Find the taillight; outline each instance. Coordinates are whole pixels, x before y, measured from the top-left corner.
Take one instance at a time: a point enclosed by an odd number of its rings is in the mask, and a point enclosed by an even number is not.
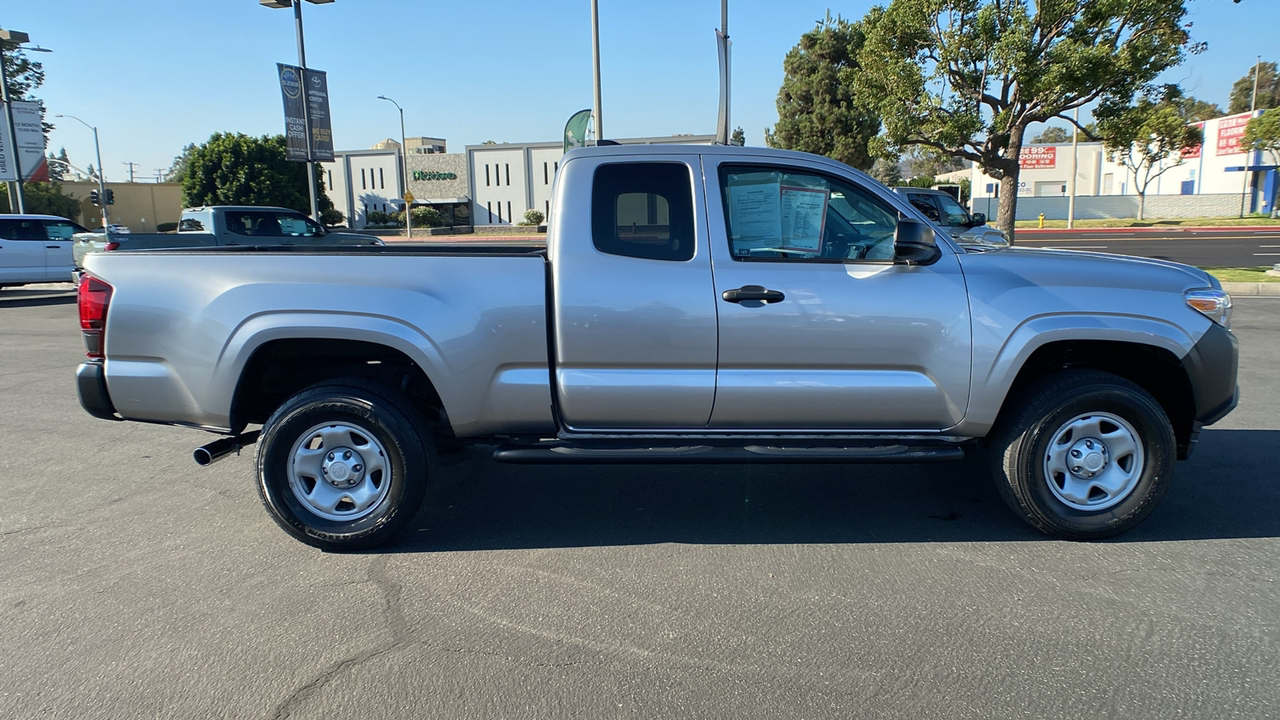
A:
[[[104,251],[113,251],[118,249],[121,244],[117,241],[111,241],[106,243],[104,247]]]
[[[78,303],[80,323],[88,358],[102,358],[106,316],[113,289],[109,284],[95,277],[85,275],[78,288]]]

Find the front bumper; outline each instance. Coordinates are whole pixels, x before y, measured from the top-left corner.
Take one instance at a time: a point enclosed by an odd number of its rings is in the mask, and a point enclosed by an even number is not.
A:
[[[105,368],[102,360],[90,360],[78,366],[76,373],[76,382],[79,399],[82,406],[90,415],[97,418],[118,421],[123,419],[117,415],[110,399],[105,379]]]

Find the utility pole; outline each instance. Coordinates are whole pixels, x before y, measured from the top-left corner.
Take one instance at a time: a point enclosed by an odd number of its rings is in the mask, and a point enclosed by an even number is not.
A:
[[[1250,179],[1249,164],[1251,153],[1246,147],[1242,170],[1243,180],[1240,211],[1239,218],[1244,218],[1246,206],[1246,199],[1248,192]],[[1260,62],[1260,55],[1258,55],[1255,63],[1255,67],[1253,72],[1254,78],[1250,108],[1250,119],[1256,110],[1256,99]]]
[[[595,136],[595,144],[599,145],[604,138],[602,130],[601,107],[601,89],[600,66],[599,41],[598,0],[591,0],[592,43],[594,103],[593,113]]]
[[[126,161],[122,163],[129,167],[129,182],[132,183],[135,181],[134,168],[138,164],[130,161]]]

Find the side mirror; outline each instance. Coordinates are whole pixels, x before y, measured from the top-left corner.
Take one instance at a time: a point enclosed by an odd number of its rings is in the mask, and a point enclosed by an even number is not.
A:
[[[978,212],[972,213],[973,227],[983,226],[987,224],[987,219],[984,213]]]
[[[913,219],[900,219],[895,230],[894,239],[894,260],[910,265],[928,265],[937,261],[942,255],[941,250],[937,247],[935,231],[930,225]]]

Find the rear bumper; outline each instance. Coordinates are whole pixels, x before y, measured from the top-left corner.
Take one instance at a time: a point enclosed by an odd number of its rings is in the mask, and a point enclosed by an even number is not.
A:
[[[102,360],[90,360],[78,366],[76,373],[76,383],[79,399],[82,406],[90,415],[98,418],[112,420],[123,420],[117,415],[110,399],[105,379],[105,368]]]

